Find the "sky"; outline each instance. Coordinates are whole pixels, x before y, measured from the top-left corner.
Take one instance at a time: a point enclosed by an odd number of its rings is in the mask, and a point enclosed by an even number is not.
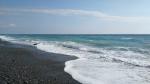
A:
[[[150,34],[150,0],[0,0],[0,34]]]

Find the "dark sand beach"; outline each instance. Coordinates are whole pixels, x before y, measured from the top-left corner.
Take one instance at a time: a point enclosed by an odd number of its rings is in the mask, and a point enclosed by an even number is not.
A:
[[[65,72],[64,71],[64,63],[65,61],[75,59],[75,57],[71,57],[64,55],[49,53],[39,50],[31,46],[16,44],[14,44],[0,40],[0,84],[80,84],[80,83],[74,80],[70,75]]]

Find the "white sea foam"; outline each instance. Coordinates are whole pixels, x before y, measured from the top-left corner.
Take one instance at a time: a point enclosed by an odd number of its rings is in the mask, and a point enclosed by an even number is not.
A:
[[[58,41],[53,41],[33,40],[26,40],[26,41],[39,43],[39,44],[35,46],[39,49],[49,52],[64,54],[72,56],[77,56],[78,58],[79,59],[68,61],[64,64],[66,65],[64,70],[71,75],[72,75],[73,78],[84,84],[149,84],[150,82],[150,69],[145,66],[150,66],[150,60],[149,56],[145,56],[145,54],[140,53],[136,53],[133,51],[131,51],[129,47],[115,47],[114,49],[112,48],[99,48],[74,42],[68,41],[64,42]],[[101,52],[99,53],[92,53],[94,52],[93,51],[98,52]],[[93,52],[89,52],[90,51],[92,51]],[[126,50],[121,50],[124,49]],[[139,66],[134,66],[137,65]]]
[[[125,40],[130,40],[134,38],[130,38],[124,37],[120,39]]]
[[[58,53],[76,56],[80,58],[79,59],[71,61],[66,62],[65,64],[66,66],[64,70],[68,73],[72,75],[74,79],[75,79],[84,84],[149,84],[150,76],[149,78],[150,73],[150,69],[146,68],[142,68],[150,65],[150,59],[144,58],[143,59],[143,54],[137,53],[135,53],[131,51],[116,51],[104,49],[101,49],[97,50],[97,48],[92,48],[90,49],[90,47],[82,48],[84,45],[78,50],[79,49],[72,49],[65,47],[64,47],[59,44],[64,44],[62,43],[56,42],[58,43],[42,43],[38,45],[37,44],[37,48],[50,52]],[[86,52],[89,50],[94,50],[92,49],[103,52],[103,54],[95,54],[90,52]],[[116,60],[120,60],[121,62],[118,63],[113,61],[114,59]],[[138,65],[143,67],[136,67],[133,65]],[[65,43],[68,45],[69,45],[69,43]],[[127,65],[131,64],[131,66]],[[126,63],[129,63],[127,64],[126,66]]]
[[[38,43],[38,41],[32,40],[27,40],[29,39],[24,40],[13,37],[8,36],[0,35],[0,37],[2,40],[14,43],[20,44],[31,45],[31,47],[34,43]]]
[[[0,38],[5,41],[14,41],[16,39],[13,39],[13,38],[2,35],[1,34]]]

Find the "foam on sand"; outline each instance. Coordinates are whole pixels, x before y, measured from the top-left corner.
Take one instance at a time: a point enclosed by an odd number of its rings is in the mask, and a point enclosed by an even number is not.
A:
[[[116,51],[104,49],[100,49],[98,50],[104,53],[102,54],[97,54],[89,52],[87,51],[90,50],[94,50],[94,48],[86,47],[87,49],[82,48],[76,49],[74,48],[61,46],[62,43],[59,44],[59,42],[55,43],[42,43],[38,45],[37,44],[37,48],[44,50],[49,52],[58,53],[76,56],[79,58],[76,60],[67,61],[65,64],[66,66],[64,70],[68,73],[72,75],[74,79],[75,79],[84,84],[149,84],[150,77],[147,75],[150,75],[150,70],[145,67],[150,65],[149,59],[143,61],[143,60],[140,59],[146,59],[144,58],[143,58],[143,54],[137,53],[135,53],[131,51]],[[140,67],[135,67],[138,65]],[[69,44],[70,43],[66,44],[69,45]],[[138,57],[140,58],[135,58]]]

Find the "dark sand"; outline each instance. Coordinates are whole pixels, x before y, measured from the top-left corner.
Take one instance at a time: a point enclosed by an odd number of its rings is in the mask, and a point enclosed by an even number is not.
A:
[[[31,46],[17,44],[13,44],[8,42],[2,41],[0,39],[0,84],[80,84],[80,83],[74,80],[70,75],[65,72],[64,71],[64,62],[68,60],[75,59],[75,57],[71,57],[64,55],[49,53],[42,51],[39,50]]]

